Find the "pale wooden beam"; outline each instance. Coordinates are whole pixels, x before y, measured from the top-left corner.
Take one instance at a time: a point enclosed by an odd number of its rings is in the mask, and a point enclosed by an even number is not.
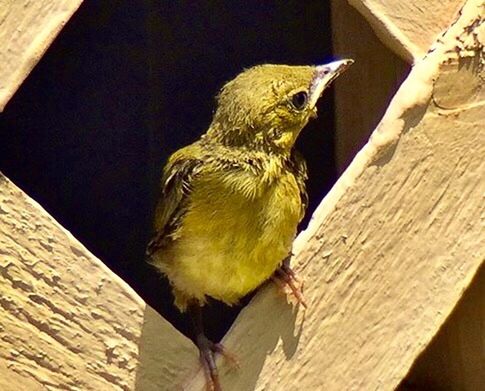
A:
[[[384,0],[346,0],[353,6],[367,19],[381,40],[389,47],[404,59],[411,62],[424,56],[432,44],[449,25],[451,21],[458,17],[458,12],[466,1],[462,0]]]
[[[198,364],[197,350],[192,343],[143,302],[135,292],[96,258],[37,204],[0,173],[0,390],[66,389],[105,390],[165,389],[182,382]]]
[[[390,101],[409,71],[410,66],[380,41],[366,20],[352,7],[346,1],[338,0],[332,0],[331,5],[332,33],[333,51],[338,57],[355,59],[355,65],[345,72],[345,76],[336,80],[335,85],[335,153],[338,172],[342,173],[356,154],[365,144],[382,117]]]
[[[428,347],[417,359],[409,373],[399,389],[399,391],[422,389],[437,390],[481,390],[485,384],[485,263],[480,269],[454,310]]]
[[[59,32],[82,3],[82,0],[2,0],[0,5],[0,113],[17,89],[37,63]]]

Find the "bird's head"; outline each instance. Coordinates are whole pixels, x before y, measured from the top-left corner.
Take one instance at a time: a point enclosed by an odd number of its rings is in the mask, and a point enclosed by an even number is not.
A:
[[[209,138],[229,146],[253,148],[275,151],[289,152],[293,146],[299,133],[311,118],[316,116],[317,111],[316,104],[323,91],[329,86],[331,82],[348,68],[354,60],[346,59],[324,65],[314,66],[261,65],[249,68],[224,85],[217,98],[217,108],[208,134]]]

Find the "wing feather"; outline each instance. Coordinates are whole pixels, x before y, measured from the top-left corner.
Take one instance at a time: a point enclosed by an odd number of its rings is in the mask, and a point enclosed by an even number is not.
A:
[[[149,257],[165,246],[167,242],[176,238],[177,230],[181,223],[183,216],[187,209],[188,196],[192,190],[192,184],[194,179],[200,172],[203,166],[202,161],[198,156],[200,155],[198,146],[193,144],[178,151],[171,156],[164,169],[161,182],[161,193],[155,214],[154,229],[154,234],[152,239],[148,244],[146,253]]]

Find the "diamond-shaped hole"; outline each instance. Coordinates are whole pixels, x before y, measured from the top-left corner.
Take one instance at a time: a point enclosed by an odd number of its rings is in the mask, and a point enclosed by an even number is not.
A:
[[[1,145],[0,169],[41,204],[96,255],[125,280],[153,307],[180,330],[190,336],[187,320],[173,308],[168,285],[143,260],[145,246],[150,234],[151,216],[156,197],[160,170],[169,153],[195,139],[209,124],[217,89],[245,67],[266,62],[297,64],[321,63],[331,59],[330,2],[266,4],[254,1],[251,5],[203,5],[167,4],[146,2],[120,2],[116,5],[99,2],[85,2],[73,17],[7,106],[0,118]],[[298,146],[308,160],[310,205],[304,225],[320,200],[333,184],[338,174],[361,146],[384,110],[402,75],[379,74],[380,92],[358,127],[349,128],[335,136],[332,93],[328,92],[319,105],[319,118],[306,126]],[[209,336],[216,340],[222,337],[239,311],[215,304],[208,307],[207,326]],[[366,48],[348,43],[339,47],[336,55],[354,57],[357,61],[342,84],[349,87],[345,93],[353,95],[351,81],[362,78],[362,67],[371,67],[366,60]],[[375,38],[368,44],[381,46],[382,57],[400,61]],[[356,19],[360,18],[354,10],[349,11]]]

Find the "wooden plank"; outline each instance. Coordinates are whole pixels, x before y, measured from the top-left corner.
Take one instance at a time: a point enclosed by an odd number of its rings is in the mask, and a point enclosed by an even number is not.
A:
[[[0,113],[9,100],[42,56],[59,32],[80,5],[83,0],[5,0],[0,2],[0,60]]]
[[[382,117],[390,101],[409,71],[410,66],[382,43],[364,18],[352,7],[345,1],[333,0],[331,6],[333,51],[340,57],[355,59],[355,64],[343,76],[335,81],[335,125],[336,129],[335,146],[336,162],[339,174],[343,172],[356,154],[365,144]],[[358,44],[348,37],[359,37]]]
[[[460,9],[464,5],[464,0],[409,0],[405,1],[399,0],[348,0],[369,22],[382,41],[404,59],[411,62],[424,56],[432,44],[438,37],[456,18]]]
[[[134,291],[108,269],[39,206],[0,173],[0,380],[1,390],[71,389],[82,390],[155,390],[172,389],[183,382],[189,372],[198,367],[198,353],[193,344],[143,302]]]
[[[485,227],[480,219],[485,213],[483,173],[485,169],[485,125],[483,83],[483,46],[485,42],[484,25],[480,23],[482,1],[469,0],[456,24],[452,26],[433,52],[417,64],[394,98],[376,131],[317,210],[310,226],[295,242],[297,270],[306,280],[306,296],[311,308],[306,312],[285,302],[272,286],[266,287],[243,311],[224,340],[225,346],[240,357],[242,371],[233,370],[223,360],[219,361],[223,384],[228,390],[331,389],[394,389],[401,381],[416,358],[431,340],[453,309],[485,258]],[[203,389],[204,377],[200,371],[189,389]]]
[[[438,390],[465,390],[474,391],[483,389],[485,384],[485,265],[482,266],[453,312],[430,344],[416,361],[407,377],[401,385],[399,391],[423,389]]]

